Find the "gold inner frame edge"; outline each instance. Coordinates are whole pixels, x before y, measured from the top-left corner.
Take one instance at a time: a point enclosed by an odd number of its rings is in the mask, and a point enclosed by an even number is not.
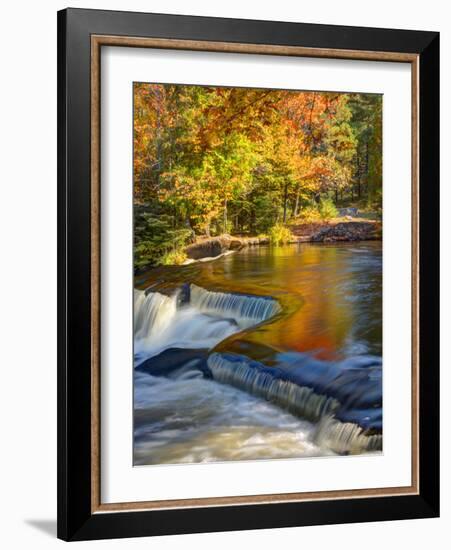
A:
[[[190,508],[294,502],[304,502],[316,500],[335,500],[345,498],[383,497],[419,494],[419,295],[419,90],[419,56],[415,54],[395,52],[385,52],[255,44],[101,35],[91,35],[91,259],[91,513],[98,513],[140,510],[159,510],[175,508]],[[101,186],[100,163],[100,80],[101,76],[100,51],[102,46],[114,46],[235,53],[360,60],[411,63],[411,77],[412,170],[411,200],[412,212],[412,263],[411,267],[412,281],[412,423],[412,477],[411,486],[293,493],[197,498],[133,502],[101,503],[100,446],[100,206]]]

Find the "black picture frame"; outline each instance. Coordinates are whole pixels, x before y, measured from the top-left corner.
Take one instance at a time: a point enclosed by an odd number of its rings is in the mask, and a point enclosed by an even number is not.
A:
[[[58,537],[65,540],[80,540],[268,528],[324,524],[438,517],[439,513],[439,33],[429,32],[228,19],[79,9],[69,9],[58,12]],[[418,391],[419,413],[419,490],[417,495],[409,495],[236,505],[93,513],[92,509],[91,372],[92,335],[91,328],[91,35],[103,35],[304,47],[348,51],[393,52],[417,54],[419,63],[418,97],[419,101],[418,137],[419,185],[419,382]]]

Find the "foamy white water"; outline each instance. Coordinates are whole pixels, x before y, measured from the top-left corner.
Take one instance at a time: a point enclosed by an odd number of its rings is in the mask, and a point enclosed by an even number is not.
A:
[[[330,282],[340,289],[333,296],[335,307],[338,295],[345,316],[350,303],[357,310],[359,322],[351,325],[341,344],[341,351],[348,350],[346,362],[338,364],[317,361],[308,355],[308,372],[302,370],[302,353],[285,354],[277,359],[289,370],[273,371],[244,354],[204,352],[235,333],[249,329],[278,315],[282,310],[277,300],[265,297],[210,291],[192,284],[182,286],[168,295],[158,292],[135,291],[135,364],[139,365],[148,358],[155,358],[135,371],[134,460],[136,465],[287,458],[368,452],[378,452],[382,446],[382,435],[376,431],[381,420],[376,381],[381,375],[380,359],[370,355],[372,340],[365,337],[373,319],[368,296],[375,296],[366,278],[356,284],[347,262],[337,264],[343,271]],[[299,285],[306,284],[306,297],[314,305],[316,296],[309,286],[319,275],[309,255],[305,260],[308,268]],[[223,260],[225,273],[230,269],[231,257],[237,264],[236,269],[244,279],[248,270],[251,276],[256,270],[253,262],[246,268],[246,256],[235,255]],[[275,265],[293,281],[292,267],[298,269],[298,255],[294,267],[289,256]],[[347,400],[346,388],[355,383],[352,409],[343,408],[342,398]],[[255,254],[250,257],[264,263],[270,278],[275,266],[264,262],[266,255]],[[165,357],[154,357],[163,351],[173,349]],[[336,390],[340,394],[334,397],[328,392]],[[300,369],[295,377],[290,368]],[[354,419],[364,422],[363,429]],[[338,387],[334,388],[336,375]],[[200,351],[186,352],[182,349]]]
[[[289,458],[301,456],[317,456],[332,453],[327,449],[321,449],[313,442],[314,426],[308,421],[297,418],[288,412],[266,401],[214,380],[204,378],[202,372],[190,363],[164,377],[157,377],[136,370],[134,382],[134,433],[135,437],[134,456],[135,465],[166,463],[189,463],[232,460],[252,460],[258,458]],[[191,284],[188,303],[181,303],[178,290],[169,296],[156,292],[135,291],[135,365],[169,348],[209,349],[232,334],[268,319],[280,311],[280,305],[272,299],[207,291]]]
[[[251,366],[246,359],[230,362],[218,353],[212,353],[208,359],[208,365],[215,380],[225,384],[229,384],[258,397],[266,399],[299,416],[318,422],[314,436],[315,442],[323,448],[328,448],[340,453],[358,453],[366,451],[378,451],[382,449],[382,434],[366,435],[359,425],[352,423],[339,421],[334,418],[334,414],[341,405],[335,398],[315,393],[312,388],[295,384],[287,380],[276,378],[269,372],[265,372]]]
[[[197,309],[202,312],[233,318],[241,328],[247,328],[264,321],[279,313],[281,309],[278,302],[270,298],[241,295],[229,293],[216,292],[208,291],[191,283],[190,288],[190,303]]]
[[[311,441],[315,431],[314,425],[307,421],[299,419],[265,400],[259,399],[231,387],[203,378],[200,372],[185,372],[179,379],[177,374],[173,378],[157,377],[135,371],[135,434],[134,465],[169,463],[194,463],[233,460],[247,460],[329,455],[333,454],[327,447],[321,448]]]
[[[139,364],[145,359],[156,355],[167,349],[174,348],[201,349],[210,349],[232,334],[268,319],[280,311],[280,305],[272,299],[207,291],[195,285],[190,285],[189,302],[180,304],[179,291],[175,291],[169,296],[156,292],[134,291],[135,364]]]

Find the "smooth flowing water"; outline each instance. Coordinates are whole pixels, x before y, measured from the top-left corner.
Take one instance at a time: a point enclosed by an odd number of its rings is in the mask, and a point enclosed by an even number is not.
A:
[[[135,465],[151,464],[313,456],[379,451],[382,445],[382,249],[380,241],[326,245],[302,244],[283,247],[255,246],[209,262],[202,262],[180,267],[163,267],[151,270],[135,280],[135,431],[134,460]]]

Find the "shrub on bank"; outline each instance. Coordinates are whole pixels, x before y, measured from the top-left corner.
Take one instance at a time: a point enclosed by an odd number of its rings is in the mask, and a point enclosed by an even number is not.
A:
[[[316,205],[314,206],[308,206],[303,209],[299,218],[301,219],[295,221],[300,221],[303,223],[317,223],[321,221],[321,216],[317,206]]]
[[[181,250],[173,250],[168,252],[163,255],[159,262],[160,265],[182,265],[187,258],[185,251],[180,249]]]
[[[332,199],[328,198],[322,198],[318,205],[316,202],[303,208],[299,216],[295,221],[297,223],[303,223],[307,224],[320,223],[338,217],[338,211]]]
[[[271,244],[276,245],[288,244],[293,237],[291,232],[289,228],[284,225],[280,223],[276,223],[270,230],[269,233],[269,237]]]
[[[338,211],[334,203],[331,198],[321,199],[319,207],[319,214],[322,220],[325,221],[329,220],[338,216]]]

